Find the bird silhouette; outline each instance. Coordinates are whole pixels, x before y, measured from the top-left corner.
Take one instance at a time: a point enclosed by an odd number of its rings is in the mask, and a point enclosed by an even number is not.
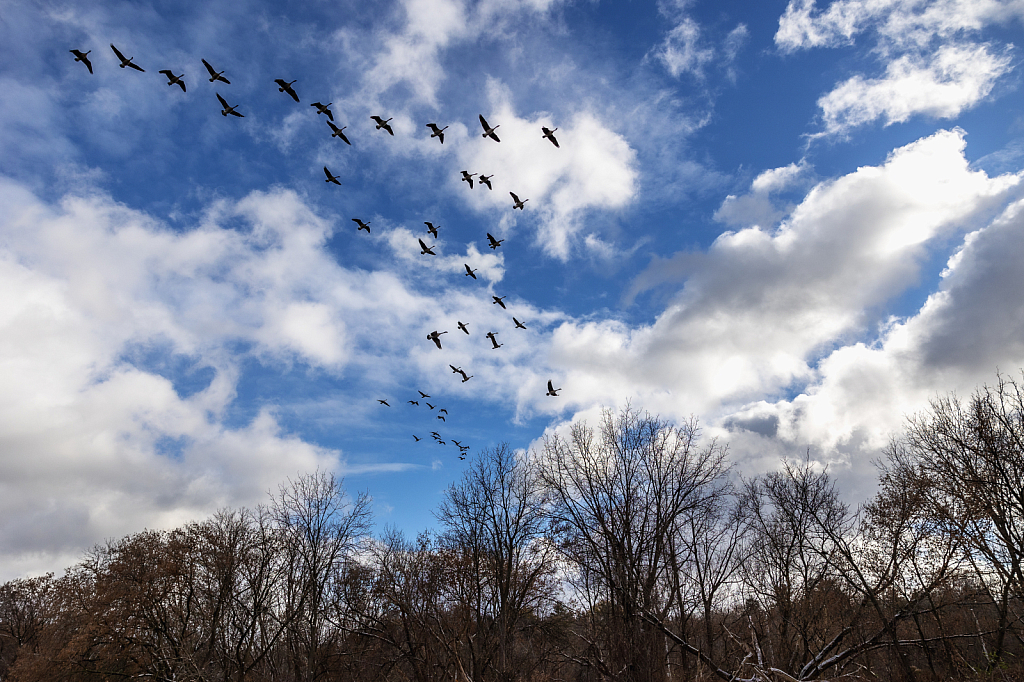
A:
[[[527,329],[527,327],[515,317],[513,317],[513,319],[516,328]]]
[[[433,225],[430,221],[424,221],[424,223],[427,227],[427,231],[431,234],[436,238],[438,238],[438,227]]]
[[[442,408],[437,411],[440,413],[442,412],[447,415],[448,413],[448,411],[446,409]]]
[[[482,185],[486,185],[489,190],[492,190],[491,181],[489,180],[495,176],[493,174],[489,176],[480,174],[478,178],[479,183]]]
[[[284,92],[293,98],[296,103],[300,101],[298,96],[292,86],[297,81],[295,80],[287,82],[282,79],[278,78],[274,82],[279,85],[279,92]]]
[[[518,196],[514,193],[510,192],[511,197],[513,198],[514,202],[513,210],[517,209],[523,210],[525,202],[529,200],[529,199],[520,200]]]
[[[506,306],[503,301],[503,299],[508,296],[499,297],[495,295],[492,295],[492,300],[493,298],[492,304],[496,304],[500,306],[503,310],[507,310]]]
[[[458,328],[468,335],[469,333],[468,329],[465,323],[458,321]]]
[[[244,117],[242,114],[236,111],[236,107],[229,106],[225,99],[218,93],[215,93],[223,108],[222,112],[221,112],[223,116],[232,115],[238,117]]]
[[[472,277],[473,279],[477,279],[476,275],[474,274],[476,270],[470,268],[469,264],[464,264],[466,271],[465,275],[468,276]]]
[[[553,129],[549,129],[545,127],[542,127],[543,137],[549,139],[556,148],[559,148],[559,144],[553,133],[558,130],[557,128]]]
[[[462,175],[462,181],[468,182],[471,189],[472,189],[474,184],[473,177],[478,174],[475,173],[471,174],[466,170],[461,171]]]
[[[437,255],[434,251],[424,243],[422,239],[418,239],[419,244],[421,248],[421,255]]]
[[[453,365],[450,364],[449,367],[452,369],[453,373],[457,374],[462,373],[462,372],[461,368],[457,368]]]
[[[129,67],[140,72],[144,72],[144,69],[132,62],[132,58],[126,58],[111,42],[110,46],[113,51],[121,63],[119,65],[121,69]]]
[[[497,142],[501,141],[495,133],[496,128],[501,126],[500,125],[492,127],[489,126],[485,118],[481,115],[479,115],[479,119],[484,131],[482,135],[483,138],[489,137]]]
[[[414,434],[413,433],[413,437],[416,442],[419,442],[421,439]]]
[[[474,375],[472,375],[466,376],[464,373],[463,376],[462,382],[464,383],[468,381],[469,379],[473,378]]]
[[[426,403],[426,404],[432,411],[435,407],[435,406],[429,403]]]
[[[423,398],[430,398],[431,396],[421,391],[417,391],[421,396]]]
[[[351,146],[351,143],[347,137],[343,132],[347,126],[341,127],[343,128],[338,128],[331,120],[327,120],[327,123],[332,130],[332,137],[339,137],[343,141]]]
[[[408,400],[410,401],[406,401],[410,404],[418,406],[419,404],[419,402],[414,400]]]
[[[548,379],[547,386],[547,391],[546,395],[556,397],[558,397],[558,391],[563,390],[560,388],[555,390],[553,387],[552,381]]]
[[[459,457],[460,460],[465,460],[465,456],[461,455]]]
[[[438,439],[437,442],[442,445],[446,445],[446,442],[442,440]]]
[[[329,170],[325,165],[323,168],[326,176],[325,182],[333,183],[340,186],[341,184],[337,176],[332,175]]]
[[[491,250],[495,250],[503,243],[504,239],[500,240],[495,239],[490,233],[486,234]]]
[[[91,62],[87,56],[91,51],[91,50],[84,52],[84,53],[77,49],[73,49],[69,50],[76,58],[75,59],[76,62],[82,62],[88,69],[90,74],[94,74],[93,69]]]
[[[381,130],[382,128],[388,132],[392,136],[394,136],[394,132],[388,122],[393,119],[391,118],[385,120],[378,116],[371,116],[370,118],[376,122],[376,129]]]
[[[366,223],[361,220],[357,218],[353,218],[352,221],[358,225],[357,231],[361,230],[365,230],[369,235],[370,231],[370,226],[369,228],[370,223]]]
[[[439,128],[435,123],[429,123],[425,125],[432,130],[431,138],[438,137],[442,145],[444,141],[444,136],[443,131],[447,129],[448,125],[443,128]]]
[[[438,432],[435,431],[430,433],[432,436],[435,440],[440,438],[440,434]]]
[[[457,446],[461,448],[462,447],[461,442],[454,439],[452,439],[452,443],[456,444]]]
[[[492,332],[488,332],[485,336],[490,339],[493,345],[493,349],[499,348],[504,344],[499,344],[496,340],[496,333]]]
[[[159,73],[165,75],[168,79],[168,85],[172,86],[176,84],[179,85],[183,92],[186,92],[186,85],[182,79],[184,75],[179,76],[175,76],[171,70],[160,70]]]
[[[427,335],[428,340],[430,340],[434,342],[438,349],[442,349],[442,346],[439,337],[442,334],[446,334],[447,331],[438,332],[436,330]],[[429,397],[428,395],[423,397]]]
[[[333,102],[329,102],[326,104],[322,104],[319,102],[313,102],[310,106],[317,108],[317,115],[324,114],[327,116],[330,121],[334,120],[332,111],[328,108]]]
[[[223,76],[224,71],[217,72],[205,59],[200,59],[210,74],[209,82],[220,81],[230,85],[230,81]]]
[[[437,415],[437,417],[436,418],[446,423],[446,421],[445,417],[441,415]]]
[[[378,402],[386,406],[390,407],[389,403],[385,400],[381,399],[378,399]]]

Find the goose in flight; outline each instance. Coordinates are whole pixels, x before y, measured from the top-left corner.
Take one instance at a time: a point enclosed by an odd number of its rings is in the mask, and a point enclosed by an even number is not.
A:
[[[333,183],[340,186],[341,184],[337,176],[332,175],[329,170],[325,165],[323,168],[326,176],[325,182]]]
[[[464,383],[471,379],[475,375],[468,375],[468,376],[463,373],[463,377],[462,382]]]
[[[547,391],[546,395],[556,397],[558,397],[558,391],[562,390],[562,388],[557,389],[553,388],[552,380],[548,380],[547,385]]]
[[[448,332],[444,331],[440,332],[436,331],[436,330],[427,335],[427,339],[434,342],[438,349],[442,349],[442,347],[439,336]],[[434,406],[430,406],[432,410]],[[429,397],[428,395],[423,397]]]
[[[489,176],[480,174],[478,181],[481,185],[485,185],[489,190],[493,190],[490,179],[494,177],[493,174]]]
[[[144,69],[132,62],[132,58],[126,58],[111,42],[110,46],[113,51],[121,63],[119,65],[121,69],[128,67],[132,68],[140,72],[144,72]]]
[[[331,120],[327,120],[327,123],[332,130],[332,137],[339,137],[343,141],[351,146],[351,143],[343,131],[348,126],[343,126],[342,128],[338,128]]]
[[[456,372],[453,372],[459,374],[463,377],[462,381],[463,383],[467,381],[470,377],[467,375],[465,371],[460,368],[458,368]],[[447,414],[447,410],[439,410],[445,412],[445,414]]]
[[[406,402],[410,403],[409,404],[418,406],[419,404],[419,402],[414,400],[410,400]]]
[[[488,332],[485,336],[491,341],[493,345],[492,349],[496,349],[500,348],[503,344],[499,344],[496,340],[496,333],[492,332]]]
[[[229,106],[225,99],[218,93],[215,93],[217,97],[223,108],[221,113],[225,117],[230,114],[237,117],[244,117],[242,114],[236,111],[236,107]]]
[[[75,56],[75,62],[82,62],[88,69],[90,74],[94,74],[93,69],[91,62],[87,56],[91,51],[91,50],[84,52],[84,53],[77,49],[68,50]]]
[[[520,200],[516,194],[512,192],[510,192],[511,197],[513,198],[514,202],[513,210],[518,209],[523,210],[525,202],[529,200],[527,199]]]
[[[496,304],[500,306],[503,310],[507,310],[506,306],[503,301],[503,297],[504,298],[508,296],[499,297],[495,295],[492,295],[492,300],[493,298],[492,304]]]
[[[452,443],[457,445],[460,449],[464,446],[461,445],[461,442],[454,439],[452,439]]]
[[[476,275],[474,274],[478,269],[477,270],[471,269],[469,265],[468,264],[464,264],[466,271],[465,275],[468,276],[472,277],[474,280],[477,279]]]
[[[414,434],[413,433],[413,437],[416,442],[419,442],[421,439]]]
[[[423,398],[430,398],[431,396],[421,391],[417,391],[421,396]]]
[[[437,255],[434,251],[424,243],[422,239],[418,239],[419,244],[421,248],[421,255]]]
[[[223,76],[224,71],[217,72],[205,59],[200,59],[210,74],[209,82],[220,81],[230,85],[230,81]]]
[[[449,366],[452,370],[454,374],[458,374],[463,373],[462,369],[450,364]]]
[[[493,250],[495,250],[503,243],[504,239],[500,240],[495,239],[489,232],[486,236],[487,236],[490,248]]]
[[[549,129],[545,127],[542,127],[543,137],[551,141],[553,145],[557,148],[559,148],[559,144],[553,133],[558,130],[557,128],[553,129]]]
[[[293,98],[296,103],[300,102],[298,95],[292,87],[296,80],[289,82],[279,78],[274,80],[274,82],[279,85],[279,92],[284,92]]]
[[[391,136],[395,136],[393,130],[389,124],[389,121],[393,119],[391,118],[385,120],[378,116],[374,115],[374,116],[369,117],[376,122],[376,129],[379,130],[383,129],[387,131]]]
[[[370,229],[369,227],[370,223],[365,223],[360,219],[356,218],[350,219],[357,224],[357,231],[361,230],[365,230],[369,235]]]
[[[322,104],[319,102],[313,102],[310,106],[317,108],[317,115],[326,114],[329,120],[333,122],[333,114],[328,107],[333,103],[331,101],[326,104]]]
[[[439,138],[441,144],[443,144],[444,138],[443,131],[447,129],[448,125],[443,128],[439,128],[435,123],[429,123],[425,125],[432,130],[431,138],[435,137]]]
[[[446,421],[445,417],[439,414],[436,418],[444,422],[446,422]]]
[[[448,412],[446,409],[442,408],[438,410],[439,413],[443,412],[446,416],[448,413]]]
[[[489,137],[495,141],[500,143],[500,140],[495,133],[496,128],[501,126],[500,125],[492,127],[490,127],[485,118],[481,115],[479,115],[479,119],[484,131],[485,132],[481,136],[485,138]]]
[[[427,227],[427,231],[435,237],[433,238],[438,238],[438,228],[428,221],[424,221],[424,223]]]
[[[471,174],[466,170],[461,171],[462,175],[462,181],[468,182],[471,189],[472,189],[474,184],[473,177],[478,174],[475,173]]]
[[[458,328],[466,334],[469,335],[469,333],[468,328],[466,324],[461,322],[462,321],[458,321],[457,324],[458,324]]]
[[[431,432],[432,437],[436,440],[440,438],[440,434],[438,432],[434,431],[435,432]]]
[[[435,406],[429,403],[426,403],[426,404],[431,410],[435,409]]]
[[[514,316],[513,319],[516,328],[527,329],[527,327],[516,318]]]
[[[381,399],[377,399],[379,403],[384,405],[390,407],[389,403],[385,400]]]
[[[183,92],[186,92],[186,85],[182,79],[184,74],[180,76],[175,76],[171,70],[160,70],[159,73],[164,75],[168,78],[168,86],[179,85]]]

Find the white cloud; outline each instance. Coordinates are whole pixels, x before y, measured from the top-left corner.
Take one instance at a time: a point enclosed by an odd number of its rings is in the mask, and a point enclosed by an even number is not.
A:
[[[1011,70],[1010,44],[977,43],[976,36],[985,26],[1024,20],[1023,0],[940,0],[932,3],[919,0],[836,0],[817,13],[814,0],[790,0],[775,36],[776,45],[785,52],[820,47],[833,47],[852,43],[859,34],[871,32],[875,40],[873,50],[885,68],[884,75],[874,78],[857,75],[844,81],[818,100],[826,127],[822,135],[843,135],[855,127],[882,119],[886,125],[905,121],[916,115],[950,119],[988,97],[998,79]]]
[[[673,77],[677,77],[683,73],[689,73],[702,78],[705,65],[713,59],[715,55],[714,50],[702,43],[700,26],[690,17],[684,17],[668,34],[660,46],[654,50],[654,54],[664,65]]]
[[[903,122],[915,115],[924,115],[944,119],[954,118],[989,95],[997,79],[1009,71],[1012,60],[1008,54],[990,54],[988,45],[972,46],[946,45],[928,56],[903,55],[887,64],[885,76],[876,80],[856,76],[840,84],[818,101],[825,123],[825,134],[841,133],[855,127],[880,119],[887,125]]]

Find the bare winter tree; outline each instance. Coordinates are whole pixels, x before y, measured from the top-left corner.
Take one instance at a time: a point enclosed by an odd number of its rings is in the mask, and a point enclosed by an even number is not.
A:
[[[617,414],[605,410],[597,430],[580,421],[572,425],[568,439],[556,435],[545,440],[542,456],[542,477],[551,498],[551,524],[558,546],[577,571],[577,590],[587,601],[594,626],[582,662],[606,678],[656,682],[666,679],[666,639],[658,623],[664,621],[674,600],[673,587],[679,583],[670,577],[672,542],[683,520],[701,511],[722,483],[726,472],[725,451],[714,442],[698,448],[699,430],[695,419],[678,428],[628,406]]]

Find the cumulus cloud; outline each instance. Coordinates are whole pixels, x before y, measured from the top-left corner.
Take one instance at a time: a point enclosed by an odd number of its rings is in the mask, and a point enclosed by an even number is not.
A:
[[[875,37],[873,51],[884,66],[884,75],[876,77],[855,76],[839,84],[818,101],[826,128],[822,135],[843,135],[858,126],[882,119],[886,125],[908,120],[911,116],[920,115],[951,119],[988,97],[997,81],[1011,69],[1010,46],[978,42],[976,36],[985,26],[1024,20],[1024,3],[1019,0],[946,0],[939,2],[921,2],[917,0],[835,0],[825,9],[817,12],[814,0],[791,0],[782,17],[774,40],[783,52],[836,46],[853,43],[859,34],[870,33]]]
[[[980,295],[962,303],[961,312],[973,318],[949,321],[945,371],[918,375],[887,397],[884,391],[914,371],[925,346],[914,347],[886,359],[859,358],[876,354],[874,338],[881,326],[883,345],[894,344],[903,326],[879,316],[887,304],[919,284],[922,266],[934,246],[987,222],[1021,195],[1022,178],[1018,175],[991,177],[967,165],[962,131],[944,131],[897,150],[880,166],[864,167],[848,175],[816,184],[774,230],[753,226],[722,234],[706,253],[685,253],[655,263],[638,279],[640,289],[686,282],[676,300],[651,326],[632,327],[616,321],[566,321],[553,332],[551,353],[565,373],[566,396],[580,395],[604,404],[620,404],[629,397],[652,411],[676,418],[699,413],[727,434],[739,459],[763,456],[767,442],[774,445],[773,455],[812,445],[825,448],[850,445],[851,434],[860,429],[859,445],[876,445],[913,402],[904,398],[927,387],[952,386],[947,372],[955,367],[969,383],[984,382],[997,360],[1006,366],[1024,363],[1021,342],[1004,343],[1017,331],[1014,324],[1003,330],[998,296],[983,304]],[[753,192],[786,186],[804,172],[797,166],[768,171],[755,179]],[[833,380],[866,403],[855,405],[827,398]],[[993,247],[987,257],[1002,259],[1002,270],[1015,270],[1017,248],[1000,253]],[[974,341],[987,349],[968,363],[953,358],[953,352],[966,353]],[[762,397],[802,392],[811,397],[776,404]],[[970,325],[977,338],[957,342],[953,331]],[[922,317],[950,295],[940,291],[921,312]],[[897,371],[890,365],[902,357],[911,361]],[[999,330],[994,339],[982,341],[987,331]],[[881,411],[896,417],[872,421]],[[746,446],[742,434],[753,435]],[[865,404],[879,396],[873,408]]]

